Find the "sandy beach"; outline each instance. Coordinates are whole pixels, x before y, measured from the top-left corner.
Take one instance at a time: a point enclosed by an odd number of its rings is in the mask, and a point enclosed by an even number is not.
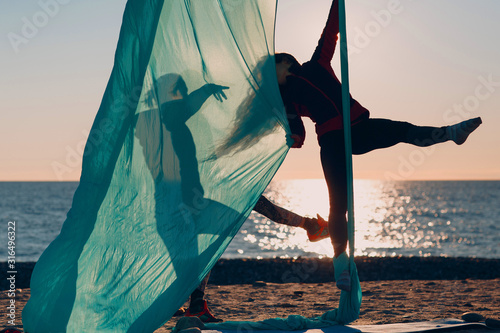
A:
[[[462,314],[468,312],[477,313],[487,318],[500,319],[500,260],[453,259],[449,258],[358,258],[357,262],[363,291],[363,299],[360,318],[352,324],[362,325],[412,322],[451,318],[460,319]],[[272,259],[268,260],[222,260],[214,268],[207,292],[207,298],[213,313],[224,320],[260,320],[297,314],[307,317],[317,316],[337,306],[340,294],[329,277],[327,268],[328,259],[306,259],[302,260]],[[30,291],[26,282],[20,280],[20,285],[16,291],[17,327],[22,329],[21,318],[21,311],[29,296]],[[181,317],[174,317],[156,332],[169,332]],[[2,286],[0,302],[4,312],[9,301],[8,291]],[[406,266],[406,276],[390,276]],[[7,317],[3,314],[0,321],[0,328],[7,327]],[[426,272],[430,279],[415,278],[418,274]],[[255,280],[249,284],[242,276],[250,277]],[[241,279],[245,283],[235,283],[239,274]],[[385,279],[376,279],[376,271]],[[440,278],[449,274],[457,278]],[[474,332],[482,330],[462,330],[461,332]],[[266,274],[261,274],[257,267],[261,267]],[[442,268],[440,274],[434,265]],[[500,330],[489,330],[486,332],[500,332]],[[386,265],[395,269],[387,269]],[[320,281],[308,282],[315,279]]]

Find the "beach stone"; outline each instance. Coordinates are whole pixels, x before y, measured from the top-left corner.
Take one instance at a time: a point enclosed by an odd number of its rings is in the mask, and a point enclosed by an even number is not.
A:
[[[203,322],[197,317],[184,317],[180,319],[179,320],[176,325],[175,328],[176,331],[183,331],[189,329],[197,328],[198,330],[206,328]],[[195,332],[189,332],[190,333],[197,333]],[[188,332],[184,332],[184,333],[188,333]]]
[[[285,308],[295,308],[299,306],[294,304],[288,303],[283,303],[279,305],[280,307]]]
[[[465,313],[461,316],[462,320],[466,321],[467,322],[479,322],[484,320],[486,318],[480,314],[472,312],[468,312],[466,313]]]
[[[485,323],[488,328],[495,329],[500,329],[500,320],[491,318],[487,318],[485,321]]]
[[[263,287],[267,286],[267,283],[263,281],[257,281],[253,283],[253,286],[256,287]]]

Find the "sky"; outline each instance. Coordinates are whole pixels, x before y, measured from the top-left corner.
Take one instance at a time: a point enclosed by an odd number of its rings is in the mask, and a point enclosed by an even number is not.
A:
[[[500,2],[496,0],[347,0],[350,86],[352,96],[371,111],[371,117],[407,121],[420,125],[442,126],[480,116],[484,122],[463,146],[449,142],[429,148],[420,148],[404,144],[354,157],[354,178],[397,180],[467,180],[500,179],[500,46],[498,42]],[[125,0],[38,0],[8,1],[2,0],[0,6],[0,181],[74,181],[79,179],[81,170],[81,152],[98,108],[111,72]],[[276,29],[276,51],[293,53],[300,62],[309,60],[324,26],[330,5],[329,0],[280,0],[278,6]],[[312,122],[306,120],[307,139],[303,149],[291,149],[275,179],[322,178],[318,144]],[[331,62],[340,75],[338,54]]]

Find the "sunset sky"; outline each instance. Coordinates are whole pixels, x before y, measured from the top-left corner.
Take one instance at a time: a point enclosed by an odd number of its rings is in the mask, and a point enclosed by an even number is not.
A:
[[[500,179],[500,45],[498,41],[500,30],[500,2],[496,0],[347,0],[351,94],[371,112],[372,117],[408,121],[420,125],[443,126],[481,115],[483,124],[462,147],[449,142],[432,148],[420,148],[401,144],[392,148],[354,157],[354,178],[422,180]],[[0,1],[0,96],[1,100],[0,127],[0,181],[78,180],[81,172],[81,151],[98,108],[112,68],[125,0],[87,1],[50,0]],[[276,25],[276,51],[292,52],[302,63],[311,56],[324,25],[330,4],[330,0],[280,0]],[[312,122],[306,121],[307,138],[304,148],[291,150],[276,178],[322,178],[318,146]],[[26,37],[25,42],[15,45],[9,37],[12,33]],[[64,173],[55,171],[54,164],[67,166]],[[32,30],[26,26],[48,17]],[[340,74],[338,55],[333,60],[334,67]]]

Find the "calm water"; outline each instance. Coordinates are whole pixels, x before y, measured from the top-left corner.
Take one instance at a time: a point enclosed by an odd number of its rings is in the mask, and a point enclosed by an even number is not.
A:
[[[356,249],[358,255],[381,256],[434,256],[500,258],[500,181],[428,182],[399,182],[364,180],[355,180]],[[47,245],[57,236],[70,206],[77,183],[13,182],[0,182],[0,216],[3,226],[2,234],[5,240],[8,221],[17,221],[16,257],[17,261],[36,261]],[[329,240],[313,243],[308,242],[305,231],[273,223],[256,213],[252,213],[224,254],[224,258],[259,258],[307,256],[312,257],[331,256],[333,252]],[[324,180],[295,180],[273,182],[266,191],[266,196],[274,202],[299,214],[314,216],[318,213],[326,218],[328,214],[328,197]],[[0,261],[7,261],[6,245],[0,251]]]

